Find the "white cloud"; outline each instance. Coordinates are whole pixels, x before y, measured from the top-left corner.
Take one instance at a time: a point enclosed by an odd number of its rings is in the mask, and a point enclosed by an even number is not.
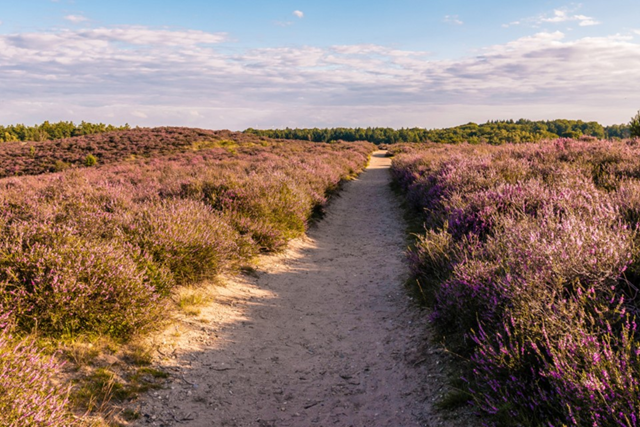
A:
[[[561,23],[570,20],[570,16],[568,14],[566,10],[554,10],[553,16],[551,17],[540,17],[539,22]]]
[[[576,16],[579,22],[579,26],[593,26],[602,24],[600,22],[588,17],[582,15],[578,15]]]
[[[444,22],[456,25],[463,25],[464,23],[459,17],[458,15],[446,15],[444,18]]]
[[[576,14],[571,14],[568,10],[556,9],[552,17],[544,17],[540,18],[539,22],[558,23],[573,22],[577,21],[580,26],[599,25],[597,24],[601,24],[593,18],[584,15]]]
[[[304,19],[304,14],[303,12],[299,10],[295,10],[292,14],[298,18],[302,19],[303,17]]]
[[[537,27],[545,23],[552,24],[557,24],[571,22],[577,22],[579,26],[591,26],[600,25],[601,23],[594,18],[580,14],[575,13],[581,8],[581,4],[571,8],[567,8],[555,9],[550,15],[549,13],[527,18],[502,25],[506,27],[521,25],[527,25]]]
[[[158,45],[177,46],[207,44],[216,44],[222,42],[226,39],[226,34],[222,33],[211,33],[195,30],[185,30],[179,31],[151,29],[139,26],[134,26],[130,27],[110,28],[103,28],[81,31],[78,34],[85,38],[103,40],[110,42],[117,41],[139,45]]]
[[[225,34],[133,27],[119,27],[0,35],[0,83],[6,122],[39,122],[45,120],[88,120],[147,125],[187,125],[200,127],[241,129],[251,127],[366,125],[434,127],[493,118],[579,118],[612,122],[626,120],[640,96],[640,88],[628,83],[640,80],[640,42],[624,36],[596,37],[568,40],[562,32],[544,32],[486,48],[473,56],[444,60],[434,59],[428,52],[403,50],[372,44],[319,47],[308,46],[254,49],[237,53],[226,53],[217,47],[226,40]]]
[[[226,33],[211,33],[194,30],[173,31],[169,30],[160,30],[137,26],[107,28],[85,29],[75,31],[69,30],[63,30],[58,32],[40,33],[25,33],[5,35],[0,40],[4,39],[10,48],[23,49],[28,52],[34,49],[57,51],[74,51],[81,52],[86,50],[99,49],[89,53],[97,58],[97,54],[103,53],[117,49],[116,43],[120,43],[143,46],[195,46],[205,44],[215,44],[223,42],[226,38]],[[59,60],[65,60],[63,55]],[[43,57],[47,55],[43,51]]]
[[[80,23],[88,21],[88,18],[84,17],[86,16],[78,15],[68,15],[63,18],[66,20],[73,23]]]
[[[294,24],[290,21],[276,21],[275,20],[274,25],[281,27],[288,27]]]

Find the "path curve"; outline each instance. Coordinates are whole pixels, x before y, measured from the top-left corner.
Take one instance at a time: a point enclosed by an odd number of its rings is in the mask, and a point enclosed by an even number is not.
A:
[[[177,379],[169,388],[154,393],[142,402],[140,425],[229,426],[390,426],[394,427],[444,425],[432,403],[443,389],[442,358],[437,351],[425,347],[425,316],[413,303],[402,285],[408,274],[403,254],[406,244],[404,225],[398,199],[390,189],[389,160],[381,151],[374,153],[368,169],[357,179],[346,184],[343,190],[330,204],[326,217],[309,231],[307,238],[295,241],[284,255],[265,258],[255,277],[225,289],[217,302],[231,311],[232,320],[213,318],[185,334],[182,339],[198,345],[186,351],[180,344],[164,363]]]

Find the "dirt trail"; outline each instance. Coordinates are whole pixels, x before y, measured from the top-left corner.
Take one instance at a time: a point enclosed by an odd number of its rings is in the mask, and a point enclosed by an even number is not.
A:
[[[433,409],[433,401],[443,390],[442,355],[425,344],[425,315],[412,302],[402,285],[408,274],[403,254],[406,244],[399,201],[389,188],[389,159],[381,152],[376,152],[368,169],[358,179],[348,183],[331,204],[325,218],[309,231],[307,238],[295,241],[286,254],[264,258],[256,275],[235,280],[219,290],[215,304],[203,312],[199,320],[187,320],[158,342],[162,363],[175,380],[167,389],[153,392],[140,403],[139,410],[143,415],[137,425],[232,426],[407,426],[464,425],[461,420],[444,422]]]

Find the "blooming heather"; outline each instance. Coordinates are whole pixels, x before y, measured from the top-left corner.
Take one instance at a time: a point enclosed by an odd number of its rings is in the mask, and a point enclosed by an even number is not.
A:
[[[67,409],[67,391],[64,387],[57,385],[53,379],[60,368],[60,364],[52,357],[45,356],[37,350],[34,344],[23,340],[14,340],[6,333],[0,331],[0,425],[10,427],[69,427],[79,425]]]
[[[640,309],[636,293],[640,284],[640,259],[637,230],[640,217],[640,149],[634,140],[622,142],[560,139],[541,143],[497,146],[478,145],[440,146],[434,144],[396,145],[392,171],[396,183],[406,191],[408,203],[422,214],[427,228],[408,255],[417,281],[429,287],[424,291],[432,297],[431,320],[450,346],[468,359],[465,376],[474,404],[498,425],[611,426],[640,426],[640,337],[635,322]]]
[[[64,392],[52,386],[56,371],[55,361],[43,357],[33,345],[10,339],[4,329],[12,328],[18,335],[36,330],[51,337],[87,334],[105,334],[124,341],[133,334],[146,331],[158,320],[175,286],[193,283],[232,269],[260,252],[281,250],[288,241],[303,234],[312,215],[325,204],[327,195],[343,181],[363,169],[374,146],[368,143],[321,144],[296,141],[276,141],[234,133],[167,128],[88,136],[72,140],[42,142],[22,155],[18,145],[0,148],[1,175],[23,175],[0,179],[0,426],[60,426],[73,424],[66,414]],[[48,173],[45,158],[54,152],[70,167],[59,173]],[[89,168],[84,161],[89,151],[98,161]]]

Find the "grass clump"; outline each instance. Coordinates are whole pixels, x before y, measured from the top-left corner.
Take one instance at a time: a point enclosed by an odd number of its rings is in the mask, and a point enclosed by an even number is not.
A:
[[[214,301],[215,299],[210,290],[202,286],[185,286],[176,290],[173,297],[174,301],[179,309],[186,314],[192,316],[197,316],[201,314],[201,308]]]

